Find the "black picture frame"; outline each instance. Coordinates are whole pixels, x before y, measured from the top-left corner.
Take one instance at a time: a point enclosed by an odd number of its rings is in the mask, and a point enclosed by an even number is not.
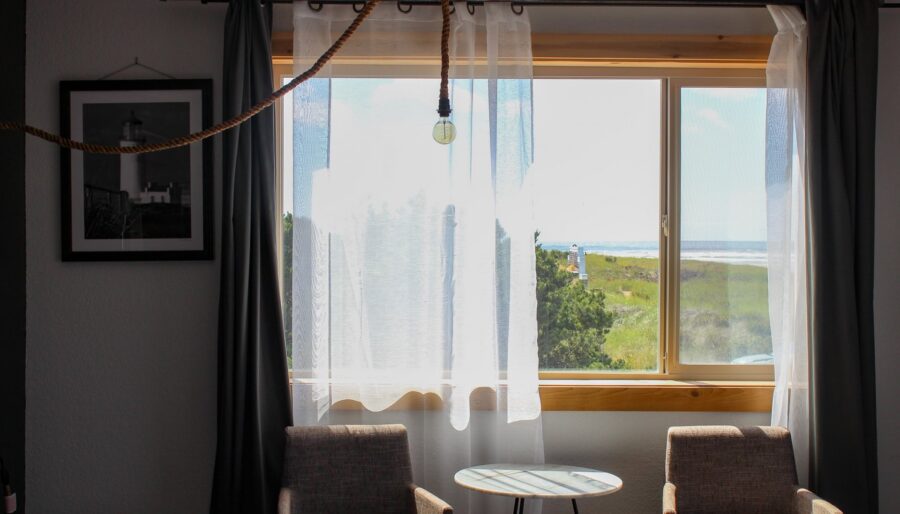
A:
[[[182,148],[137,156],[100,156],[61,148],[61,233],[63,261],[120,261],[213,260],[213,147],[212,138]],[[212,124],[212,79],[174,79],[168,80],[60,81],[60,133],[66,137],[101,144],[137,145],[143,142],[155,142],[201,130]]]

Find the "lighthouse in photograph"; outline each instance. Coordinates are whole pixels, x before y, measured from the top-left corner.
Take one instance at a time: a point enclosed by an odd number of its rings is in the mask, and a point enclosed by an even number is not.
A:
[[[132,201],[137,201],[142,190],[142,180],[141,157],[139,154],[122,154],[120,157],[120,190],[126,192]],[[130,116],[122,125],[122,137],[119,143],[120,147],[132,147],[140,145],[146,142],[143,132],[143,123],[135,115],[132,110]]]

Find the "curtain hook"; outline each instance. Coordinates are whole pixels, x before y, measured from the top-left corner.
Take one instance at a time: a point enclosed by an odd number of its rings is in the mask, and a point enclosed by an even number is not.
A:
[[[472,0],[466,0],[466,7],[469,14],[474,16],[475,14],[475,5],[470,1]]]
[[[523,14],[524,10],[524,5],[518,4],[518,10],[516,9],[517,5],[515,2],[511,2],[510,5],[512,11],[515,15],[519,15]]]
[[[316,2],[312,1],[314,0],[307,0],[307,2],[309,9],[315,12],[318,12],[322,10],[323,6],[323,2],[320,1]]]
[[[405,4],[400,0],[398,0],[397,3],[397,7],[400,12],[405,14],[410,12],[412,9],[412,4],[407,4],[406,3],[407,7],[404,11],[403,5]]]
[[[450,13],[451,15],[455,14],[456,10],[456,8],[455,3],[451,3],[451,8]]]
[[[365,9],[366,3],[367,2],[362,2],[358,4],[358,3],[354,2],[352,5],[352,8],[355,13],[359,13],[363,11]]]

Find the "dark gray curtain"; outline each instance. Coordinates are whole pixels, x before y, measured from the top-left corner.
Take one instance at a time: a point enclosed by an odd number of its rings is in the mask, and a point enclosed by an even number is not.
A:
[[[211,512],[215,514],[235,513],[275,513],[280,483],[285,427],[291,424],[291,411],[276,261],[274,197],[275,165],[274,115],[271,108],[224,134],[221,279],[220,284],[218,400],[218,439]],[[228,10],[225,28],[223,94],[223,118],[228,119],[272,93],[271,4],[261,5],[259,0],[231,0]]]
[[[874,154],[878,27],[878,5],[876,0],[806,0],[809,39],[809,184],[812,249],[812,343],[813,407],[811,415],[811,486],[815,491],[849,514],[878,513],[877,489],[873,298],[874,222]]]

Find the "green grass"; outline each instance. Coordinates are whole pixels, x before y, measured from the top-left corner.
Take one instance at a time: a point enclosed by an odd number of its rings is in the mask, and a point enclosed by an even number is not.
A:
[[[681,264],[680,316],[681,320],[680,340],[682,360],[686,362],[728,362],[740,356],[771,352],[767,299],[767,277],[765,267],[685,260]],[[624,359],[628,370],[655,370],[658,362],[659,300],[659,261],[653,258],[616,257],[587,253],[588,288],[600,289],[606,294],[606,308],[615,314],[615,321],[606,338],[604,350],[613,359]]]

